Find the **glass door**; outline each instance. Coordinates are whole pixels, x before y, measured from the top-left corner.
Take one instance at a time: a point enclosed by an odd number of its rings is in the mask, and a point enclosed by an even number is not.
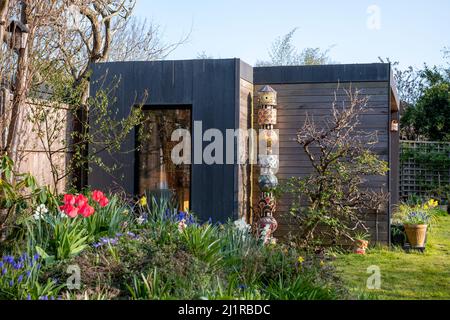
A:
[[[141,148],[137,153],[138,171],[138,190],[139,194],[168,192],[175,196],[179,205],[179,209],[185,211],[190,209],[191,165],[187,164],[175,165],[171,158],[172,149],[179,143],[178,141],[172,142],[171,137],[173,132],[178,129],[186,129],[191,131],[191,110],[187,108],[166,108],[162,109],[145,109],[145,121],[141,129],[143,140],[140,144]]]

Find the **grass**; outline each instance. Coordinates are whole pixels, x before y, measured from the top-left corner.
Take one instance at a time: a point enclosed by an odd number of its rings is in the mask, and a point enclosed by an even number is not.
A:
[[[385,247],[372,248],[365,256],[353,254],[339,254],[334,263],[345,284],[355,297],[366,299],[395,300],[403,300],[450,299],[450,216],[438,218],[436,223],[428,236],[428,241],[425,253],[407,253],[399,248],[390,249]],[[381,288],[377,290],[369,290],[366,286],[367,279],[371,274],[366,273],[369,266],[379,266],[381,274]]]

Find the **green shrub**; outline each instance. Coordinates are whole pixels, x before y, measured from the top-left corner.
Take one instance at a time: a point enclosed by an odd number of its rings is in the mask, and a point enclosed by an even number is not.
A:
[[[88,247],[89,235],[80,218],[70,219],[61,215],[46,215],[37,220],[31,220],[27,222],[29,234],[29,245],[36,250],[48,263],[57,260],[62,260],[70,258],[79,254]]]
[[[133,276],[132,286],[127,285],[129,291],[132,299],[137,300],[161,300],[166,299],[170,297],[169,292],[170,285],[168,282],[164,282],[159,275],[155,267],[154,272],[146,276],[143,274]]]
[[[285,279],[280,275],[277,280],[274,280],[270,282],[265,291],[269,300],[333,300],[337,298],[335,292],[331,289],[325,286],[314,284],[312,279],[307,276],[299,276],[292,278]]]
[[[109,197],[109,204],[105,207],[101,207],[97,206],[95,214],[85,219],[82,219],[83,226],[88,233],[91,242],[95,241],[102,237],[113,236],[117,233],[122,232],[133,223],[131,208],[124,203],[116,196]]]
[[[208,264],[212,268],[218,267],[222,261],[223,257],[221,253],[221,247],[220,238],[218,237],[216,228],[208,224],[201,226],[193,225],[189,226],[182,232],[182,236],[183,242],[187,247],[187,251],[202,261]]]

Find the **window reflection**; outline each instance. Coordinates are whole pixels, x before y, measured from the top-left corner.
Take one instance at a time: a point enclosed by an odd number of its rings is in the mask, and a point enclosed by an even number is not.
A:
[[[191,130],[191,111],[188,109],[152,109],[145,110],[146,118],[142,128],[146,138],[141,144],[141,148],[138,154],[138,188],[140,194],[158,191],[170,191],[176,197],[181,210],[189,210],[190,206],[190,191],[191,169],[191,165],[175,165],[171,159],[171,151],[179,142],[171,142],[171,136],[174,130],[179,129],[186,129]]]

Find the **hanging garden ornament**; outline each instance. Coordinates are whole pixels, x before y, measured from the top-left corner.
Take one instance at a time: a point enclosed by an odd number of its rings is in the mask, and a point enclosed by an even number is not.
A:
[[[261,199],[259,203],[259,209],[261,213],[265,216],[272,216],[276,209],[276,202],[274,197],[272,193],[268,193],[263,196],[265,197]]]
[[[259,108],[258,117],[258,124],[261,125],[276,125],[277,121],[277,110],[270,106],[266,107],[264,107],[260,109]]]
[[[259,164],[261,168],[269,168],[274,170],[278,169],[279,163],[279,159],[278,155],[259,155]]]
[[[260,217],[258,224],[259,235],[264,237],[264,244],[274,243],[277,240],[272,236],[278,227],[278,223],[273,216],[276,209],[276,201],[274,195],[274,190],[278,185],[278,180],[275,174],[279,166],[279,156],[271,153],[273,152],[272,146],[278,142],[278,137],[273,128],[277,123],[277,92],[271,87],[266,84],[258,93],[258,100],[260,108],[258,111],[258,123],[260,127],[260,152],[258,159],[260,169],[260,174],[258,182],[261,193],[261,198],[258,204]]]
[[[264,175],[260,175],[258,179],[258,182],[260,189],[263,193],[266,192],[270,192],[274,190],[278,185],[278,180],[276,176],[272,174],[266,174]]]

